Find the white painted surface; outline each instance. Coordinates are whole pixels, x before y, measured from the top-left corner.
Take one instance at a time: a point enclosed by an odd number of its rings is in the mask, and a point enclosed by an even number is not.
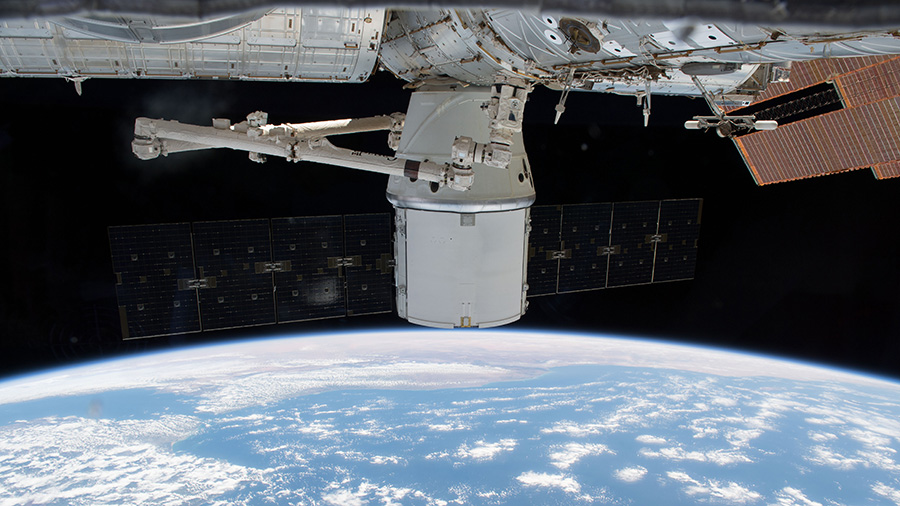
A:
[[[467,136],[480,143],[490,143],[489,119],[481,106],[490,99],[490,89],[482,87],[466,87],[426,86],[412,95],[397,153],[397,157],[418,160],[427,160],[438,163],[451,162],[451,149],[456,136]],[[508,168],[491,167],[480,163],[473,164],[474,183],[470,190],[461,192],[444,187],[434,192],[426,180],[411,181],[408,177],[390,177],[387,188],[387,198],[396,207],[470,213],[524,208],[533,204],[535,192],[521,132],[513,134],[512,157]],[[527,106],[524,115],[529,114]]]
[[[397,209],[405,218],[405,235],[397,235],[397,248],[405,250],[398,258],[398,279],[405,279],[405,305],[401,311],[410,322],[426,326],[448,328],[464,326],[492,327],[518,320],[524,312],[523,288],[526,265],[526,209],[465,215],[457,213]]]

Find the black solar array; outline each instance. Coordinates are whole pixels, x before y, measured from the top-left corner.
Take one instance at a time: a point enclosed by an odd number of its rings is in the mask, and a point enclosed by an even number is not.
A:
[[[124,338],[135,338],[200,331],[200,326],[196,290],[179,290],[179,279],[194,279],[194,262],[191,244],[191,229],[189,223],[109,227],[113,269],[117,277],[116,289]]]
[[[543,295],[556,293],[559,267],[559,260],[552,257],[552,252],[558,250],[560,241],[561,206],[533,206],[530,210],[530,225],[527,279],[529,295]]]
[[[673,200],[661,202],[659,229],[661,241],[657,246],[653,282],[658,282],[688,279],[693,277],[697,258],[702,200]]]
[[[560,262],[558,292],[562,293],[605,288],[609,256],[604,249],[609,246],[610,219],[612,212],[612,204],[608,203],[592,204],[570,205],[564,206],[561,233],[561,247],[567,254]]]
[[[390,312],[393,306],[393,276],[392,263],[393,255],[391,239],[391,214],[378,214],[350,215],[344,216],[344,233],[345,257],[351,259],[351,265],[346,266],[347,294],[347,315],[355,315]]]
[[[393,260],[390,214],[381,214],[209,222],[172,224],[109,227],[109,234],[124,339],[392,311]],[[696,262],[702,200],[680,200],[531,207],[527,279],[529,296],[688,279],[692,278]]]
[[[648,202],[634,202],[616,203],[613,210],[611,236],[612,245],[620,245],[620,254],[614,254],[609,267],[607,287],[633,285],[650,283],[652,278],[654,250],[649,236],[656,235],[659,212],[659,200]]]
[[[536,206],[531,208],[531,231],[529,237],[528,296],[534,296],[688,279],[693,277],[696,262],[702,199],[566,205],[562,206]]]
[[[338,268],[328,266],[328,258],[343,257],[342,216],[323,216],[323,217],[281,218],[272,220],[273,248],[273,261],[290,261],[290,269],[274,273],[275,280],[278,322],[285,322],[345,316],[345,300],[343,284]]]
[[[269,262],[271,258],[269,227],[268,219],[249,220],[194,223],[193,229],[196,264],[199,278],[215,278],[215,286],[199,290],[201,319],[204,330],[271,324],[275,322],[274,297],[271,273],[256,273],[256,262]]]
[[[390,214],[385,214],[250,220],[152,225],[109,227],[109,234],[124,338],[136,338],[344,316],[388,312],[393,308],[393,258]]]

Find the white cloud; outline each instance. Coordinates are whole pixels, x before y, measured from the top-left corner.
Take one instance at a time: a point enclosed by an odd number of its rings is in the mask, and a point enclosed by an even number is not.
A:
[[[836,417],[830,416],[825,417],[809,417],[804,419],[808,423],[819,425],[840,425],[844,424],[844,420]]]
[[[0,482],[5,484],[5,498],[0,500],[0,505],[55,502],[92,504],[183,503],[211,503],[220,497],[249,483],[265,482],[269,472],[171,450],[172,444],[193,434],[201,424],[194,416],[166,415],[156,419],[134,420],[85,419],[77,417],[47,418],[25,423],[16,423],[0,428],[0,453],[3,457],[0,467]]]
[[[526,486],[552,488],[559,488],[565,492],[574,494],[580,492],[581,488],[580,484],[572,477],[561,474],[556,474],[538,473],[531,471],[519,475],[516,479]]]
[[[692,426],[691,428],[694,432],[693,438],[697,439],[706,438],[712,438],[718,435],[719,429],[715,427],[710,427],[706,426],[704,427]]]
[[[696,480],[686,473],[682,472],[667,472],[669,478],[685,484],[684,492],[689,495],[694,496],[707,496],[711,499],[727,502],[733,504],[746,504],[758,501],[762,496],[758,493],[734,482],[723,483],[715,480],[706,480],[703,482]]]
[[[816,446],[811,449],[810,454],[806,456],[806,460],[812,463],[826,466],[841,470],[849,470],[861,465],[867,464],[863,459],[848,457],[829,448],[824,446]]]
[[[450,405],[459,406],[467,406],[475,404],[484,404],[489,401],[486,399],[469,399],[471,400],[459,401],[452,401]]]
[[[296,431],[303,434],[314,435],[321,439],[326,439],[338,435],[342,431],[335,429],[334,424],[332,424],[317,420],[312,422],[296,424],[288,427],[287,431]]]
[[[660,458],[675,461],[687,461],[708,462],[724,466],[739,463],[748,463],[753,461],[738,450],[733,448],[712,450],[708,451],[687,451],[680,447],[668,447],[657,450],[652,450],[648,448],[643,448],[638,452],[642,456],[650,458]]]
[[[843,410],[841,414],[846,420],[849,423],[855,424],[865,430],[893,438],[900,438],[900,422],[895,417],[889,416],[885,416],[873,411],[855,409],[853,410]]]
[[[873,492],[887,499],[892,501],[899,506],[900,506],[900,490],[891,487],[880,482],[876,482],[872,487]]]
[[[349,461],[356,462],[368,462],[374,465],[401,464],[407,463],[402,457],[392,456],[365,454],[360,451],[325,449],[317,453],[320,455],[327,455],[331,454],[340,456]]]
[[[364,479],[354,488],[351,484],[353,479],[346,477],[340,481],[331,482],[326,488],[326,492],[320,496],[325,503],[337,506],[363,506],[376,502],[383,506],[398,506],[406,503],[405,499],[415,499],[417,503],[423,503],[428,505],[447,506],[447,501],[431,497],[420,491],[409,488],[398,487],[382,484],[376,485]]]
[[[831,440],[837,439],[837,435],[830,433],[826,433],[816,432],[810,431],[808,434],[810,439],[817,442],[823,442]]]
[[[861,458],[867,467],[873,467],[885,470],[894,473],[900,472],[900,465],[888,455],[895,452],[895,450],[888,448],[877,448],[875,449],[871,449],[859,451],[857,453]]]
[[[723,485],[715,481],[709,480],[705,485],[689,487],[686,491],[689,495],[703,494],[715,498],[723,500],[732,504],[745,504],[755,502],[761,498],[761,494],[742,486],[734,482],[730,482]]]
[[[595,435],[615,429],[619,427],[619,423],[591,423],[583,424],[571,422],[557,422],[550,428],[545,428],[540,431],[545,434],[560,433],[576,437],[582,437],[590,435]]]
[[[883,447],[889,445],[891,442],[891,438],[885,436],[873,431],[858,429],[850,429],[844,434],[867,446],[876,447]]]
[[[348,433],[359,436],[372,437],[376,437],[383,436],[384,430],[377,428],[354,428],[347,431]]]
[[[666,473],[669,478],[678,481],[682,482],[699,483],[694,480],[686,473],[678,471],[671,471]]]
[[[698,418],[691,421],[689,427],[694,433],[693,437],[697,439],[704,438],[715,439],[722,436],[731,445],[735,447],[744,447],[749,446],[750,441],[759,437],[767,430],[773,430],[772,419],[782,416],[780,412],[788,408],[788,402],[783,400],[766,400],[768,401],[752,404],[759,409],[754,416],[722,416]]]
[[[551,464],[560,469],[567,469],[579,460],[584,457],[606,453],[616,454],[603,444],[592,444],[570,443],[562,447],[558,447],[550,453]]]
[[[396,456],[389,456],[373,455],[369,460],[369,462],[376,465],[393,464],[399,464],[405,460],[401,458]]]
[[[639,481],[645,477],[647,473],[647,469],[641,466],[636,466],[634,467],[630,467],[619,469],[614,472],[614,475],[618,480],[629,483],[633,483]]]
[[[322,498],[326,503],[338,506],[362,506],[367,503],[354,492],[347,490],[340,490],[323,495]]]
[[[427,426],[428,430],[440,432],[450,432],[455,431],[466,430],[470,428],[469,426],[462,424],[430,424]]]
[[[763,431],[759,429],[733,429],[726,432],[725,437],[730,444],[736,447],[744,447],[748,446],[750,441],[762,435]]]
[[[464,458],[479,461],[485,461],[493,459],[503,452],[508,452],[513,450],[518,442],[514,439],[503,439],[492,444],[482,440],[475,442],[474,446],[470,447],[466,444],[461,445],[457,450],[455,455],[460,458]]]
[[[776,493],[776,502],[771,506],[823,506],[823,504],[809,499],[805,495],[801,490],[790,487],[786,487]]]
[[[669,441],[663,438],[651,435],[640,435],[635,438],[635,440],[641,443],[648,444],[658,444],[660,445],[665,444]]]
[[[366,459],[361,452],[350,450],[333,450],[333,455],[338,455],[348,460],[355,461],[362,461]],[[322,454],[327,454],[327,451],[323,451]]]
[[[233,416],[217,418],[217,422],[224,426],[224,424],[238,422],[238,423],[233,426],[247,427],[245,426],[257,425],[274,420],[274,417],[270,415],[264,415],[260,413],[242,416]]]
[[[404,390],[478,386],[493,382],[536,377],[551,367],[589,363],[662,369],[680,369],[732,377],[768,376],[808,381],[829,380],[897,389],[895,384],[833,370],[742,354],[633,340],[511,332],[473,332],[449,341],[439,332],[419,331],[315,336],[298,339],[259,340],[154,354],[13,379],[0,386],[0,403],[12,403],[58,396],[86,395],[107,390],[110,384],[123,389],[152,389],[204,397],[198,408],[216,413],[265,404],[310,393],[355,388],[398,389]],[[416,362],[400,362],[388,357],[416,356]],[[515,350],[517,367],[509,368],[509,350]],[[480,359],[486,366],[472,366]]]

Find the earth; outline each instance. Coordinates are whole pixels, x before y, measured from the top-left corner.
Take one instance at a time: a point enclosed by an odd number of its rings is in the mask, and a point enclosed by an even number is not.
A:
[[[797,362],[648,340],[564,334],[481,331],[455,332],[420,330],[293,337],[205,346],[94,363],[10,379],[0,383],[0,505],[215,504],[391,505],[508,504],[618,504],[900,505],[900,383]]]

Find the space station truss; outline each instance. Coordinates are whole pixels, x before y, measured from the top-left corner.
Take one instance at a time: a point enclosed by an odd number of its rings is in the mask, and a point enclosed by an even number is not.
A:
[[[533,206],[530,211],[531,223],[527,270],[528,296],[535,296],[692,279],[696,265],[702,203],[702,199],[580,204],[555,206]]]
[[[123,338],[130,339],[357,315],[392,312],[393,306],[393,271],[390,214],[376,214],[286,218],[109,227],[109,236]]]

